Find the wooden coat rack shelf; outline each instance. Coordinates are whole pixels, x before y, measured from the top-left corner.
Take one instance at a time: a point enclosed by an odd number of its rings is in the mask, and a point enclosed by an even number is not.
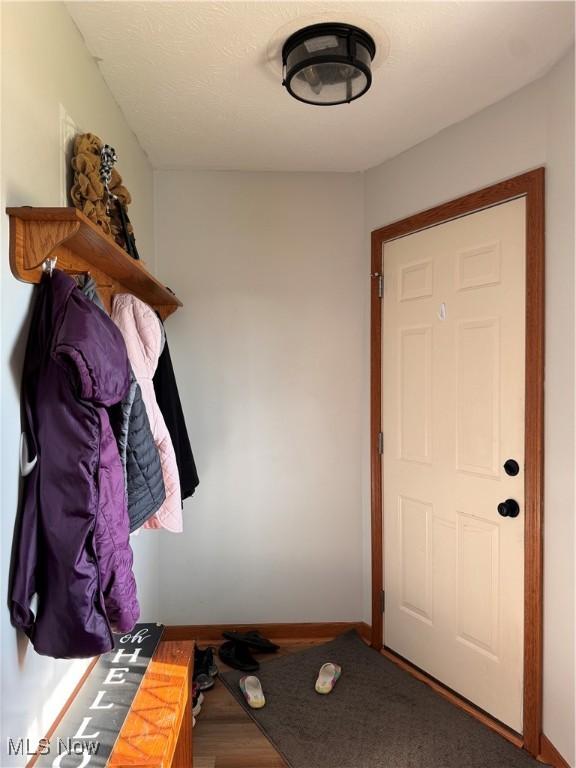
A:
[[[15,277],[25,282],[40,283],[43,262],[47,259],[57,257],[57,268],[72,274],[90,273],[96,282],[100,296],[109,311],[112,297],[115,293],[131,293],[157,310],[164,320],[182,304],[179,299],[148,272],[141,262],[133,259],[96,225],[74,207],[52,208],[26,207],[11,207],[6,209],[10,219],[10,266]]]

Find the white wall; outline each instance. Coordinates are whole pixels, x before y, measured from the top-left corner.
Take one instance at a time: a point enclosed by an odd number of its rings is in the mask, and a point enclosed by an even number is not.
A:
[[[363,287],[368,277],[362,257],[363,193],[361,174],[207,173],[162,171],[156,174],[156,239],[161,279],[178,292],[185,307],[168,320],[168,336],[201,481],[195,496],[184,504],[185,534],[161,536],[160,620],[173,623],[270,622],[360,620],[362,608],[361,469]]]
[[[544,732],[573,767],[575,761],[574,740],[575,711],[574,699],[574,392],[574,50],[545,77],[497,104],[439,134],[365,174],[365,232],[437,204],[544,164],[547,170],[546,211],[546,376],[545,479],[544,676]],[[369,595],[369,555],[365,539],[365,596]],[[368,455],[364,452],[364,485],[369,482]],[[364,519],[369,524],[369,497],[365,494]],[[369,365],[366,347],[364,369]],[[366,407],[362,423],[368,424]],[[363,334],[368,339],[368,325]]]
[[[119,168],[135,200],[130,210],[141,254],[153,267],[153,176],[148,162],[104,83],[77,30],[61,3],[7,3],[0,4],[2,16],[2,167],[1,211],[8,205],[56,206],[61,205],[63,156],[60,147],[60,104],[82,129],[95,132],[117,148]],[[26,761],[6,756],[6,737],[29,737],[33,740],[43,736],[84,668],[84,662],[56,661],[39,656],[25,643],[19,644],[6,610],[7,578],[18,491],[19,385],[27,328],[27,320],[32,288],[15,280],[8,269],[8,218],[1,212],[2,230],[0,268],[1,294],[1,513],[1,630],[2,700],[0,766],[8,768]],[[136,570],[144,619],[154,619],[157,600],[156,540],[142,535],[135,545]]]
[[[544,732],[573,766],[574,762],[574,318],[573,51],[544,78],[364,175],[364,201],[355,175],[158,172],[156,176],[156,231],[160,275],[184,299],[185,309],[170,319],[168,331],[202,483],[195,498],[185,503],[186,533],[181,538],[162,537],[161,620],[173,623],[370,620],[369,378],[369,232],[376,227],[543,164],[547,166],[546,466]],[[357,235],[356,216],[363,203],[364,233]],[[170,600],[183,586],[187,593],[184,604]],[[363,559],[362,590],[357,567],[358,546]],[[364,256],[358,256],[358,237],[364,241]],[[323,530],[325,547],[317,545]]]
[[[573,194],[573,54],[543,79],[362,176],[351,174],[277,174],[158,172],[156,179],[155,231],[161,277],[178,292],[185,305],[166,325],[201,480],[196,496],[185,502],[185,534],[142,535],[134,544],[143,617],[173,623],[368,620],[370,594],[368,421],[369,253],[367,246],[370,229],[544,163],[547,167],[547,350],[545,644],[544,731],[573,766],[574,560],[574,269]],[[61,197],[60,104],[82,129],[95,131],[118,148],[120,169],[135,199],[131,212],[141,254],[154,266],[152,172],[67,14],[60,3],[2,3],[2,205],[59,205]],[[2,216],[1,296],[2,300],[1,587],[4,596],[17,495],[18,389],[31,288],[15,281],[8,270],[6,216]],[[79,673],[79,664],[46,660],[18,643],[4,611],[1,622],[2,689],[17,694],[2,697],[2,751],[6,736],[42,736]],[[2,752],[1,768],[18,765]]]

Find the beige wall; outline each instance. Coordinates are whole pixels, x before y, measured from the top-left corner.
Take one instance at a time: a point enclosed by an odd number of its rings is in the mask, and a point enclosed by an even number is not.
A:
[[[156,232],[159,272],[163,281],[177,291],[185,307],[168,320],[167,332],[201,481],[197,494],[184,504],[185,530],[182,536],[162,534],[160,620],[176,623],[269,622],[358,620],[362,609],[362,586],[360,482],[361,457],[363,287],[368,277],[362,257],[363,194],[361,174],[166,172],[156,172]]]
[[[93,131],[117,148],[120,169],[135,200],[130,210],[140,252],[154,266],[152,168],[104,83],[77,30],[61,3],[7,3],[0,4],[2,16],[2,169],[1,210],[7,205],[61,206],[63,158],[60,146],[60,104],[81,129]],[[0,270],[1,292],[1,483],[1,593],[4,601],[1,614],[2,724],[0,766],[6,768],[26,762],[26,758],[9,758],[6,754],[6,737],[41,737],[47,729],[84,668],[84,662],[57,661],[39,656],[25,644],[18,646],[16,633],[10,625],[5,603],[10,552],[18,495],[19,387],[32,287],[16,281],[9,271],[7,217],[0,212],[2,227]],[[136,569],[144,618],[155,617],[157,574],[151,566],[157,541],[143,536],[135,544]]]
[[[574,742],[575,709],[574,704],[574,404],[575,383],[574,372],[574,54],[573,50],[547,76],[480,113],[448,129],[365,174],[366,238],[371,230],[408,215],[544,164],[547,172],[546,209],[546,337],[545,520],[544,635],[544,731],[573,767],[575,761]],[[365,488],[368,481],[368,455],[364,452]],[[364,509],[366,522],[369,516],[369,499],[365,494]],[[365,540],[365,565],[369,564],[368,544]],[[366,597],[368,593],[369,571],[365,570]],[[364,367],[368,366],[368,352],[366,348]]]

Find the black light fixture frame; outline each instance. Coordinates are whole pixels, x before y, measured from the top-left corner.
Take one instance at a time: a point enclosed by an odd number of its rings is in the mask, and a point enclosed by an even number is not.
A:
[[[285,41],[282,50],[283,79],[282,84],[293,97],[301,102],[316,106],[333,106],[353,101],[366,93],[370,88],[372,81],[371,68],[356,56],[356,44],[360,43],[369,53],[372,61],[376,52],[376,46],[372,37],[362,29],[353,25],[343,23],[331,22],[311,25],[295,32]],[[291,81],[297,76],[299,72],[309,66],[322,63],[329,64],[337,63],[350,65],[361,71],[365,76],[367,81],[366,86],[361,92],[352,98],[330,102],[317,102],[304,99],[297,95],[291,87]],[[312,54],[287,71],[287,60],[292,51],[306,41],[321,36],[328,36],[345,37],[347,41],[347,55],[330,54],[316,55]]]

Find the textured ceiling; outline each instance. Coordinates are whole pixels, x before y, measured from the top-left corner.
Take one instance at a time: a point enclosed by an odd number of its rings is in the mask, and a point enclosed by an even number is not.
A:
[[[114,2],[71,2],[67,6],[110,88],[155,167],[242,170],[315,170],[354,171],[369,168],[497,101],[543,74],[569,47],[573,39],[574,4],[567,2],[324,2],[313,0],[306,2]],[[320,20],[352,21],[370,31],[378,46],[372,90],[351,105],[324,108],[305,105],[291,98],[281,85],[279,49],[284,39],[295,29]]]

